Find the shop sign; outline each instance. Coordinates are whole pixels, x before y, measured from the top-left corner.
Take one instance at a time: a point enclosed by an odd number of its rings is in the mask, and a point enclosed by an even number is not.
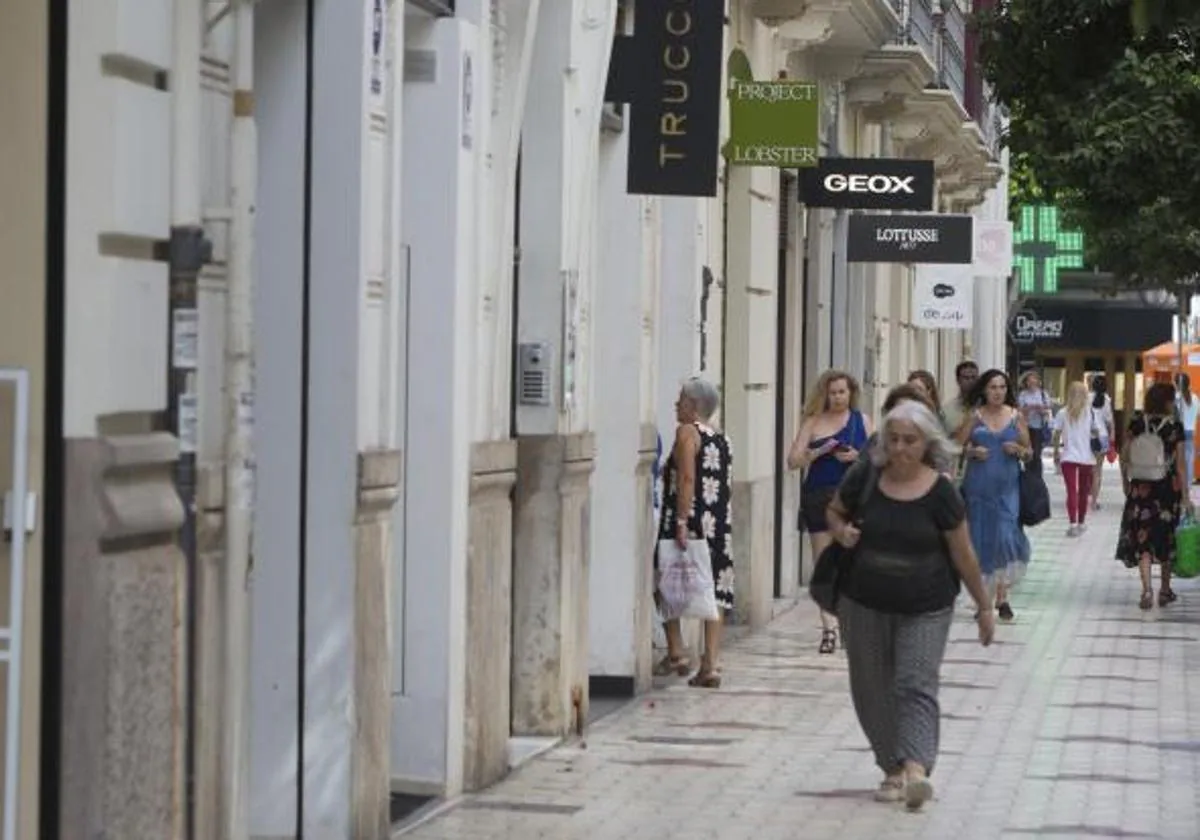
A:
[[[975,224],[973,273],[977,276],[986,276],[1007,277],[1011,273],[1013,264],[1013,224],[1007,221],[987,221],[977,220]]]
[[[848,262],[870,262],[947,264],[970,265],[973,260],[973,217],[969,215],[925,214],[901,215],[853,214],[848,218],[847,258]]]
[[[973,302],[974,278],[968,266],[921,265],[917,267],[913,293],[911,319],[914,326],[933,329],[969,329],[973,322]]]
[[[823,208],[926,211],[934,208],[934,166],[932,161],[873,158],[821,158],[816,167],[800,171],[799,177],[799,197],[807,206]]]
[[[795,80],[758,80],[736,77],[731,73],[728,88],[730,107],[730,136],[723,151],[730,165],[788,168],[808,168],[817,166],[819,147],[819,97],[817,83]]]
[[[1009,331],[1010,337],[1015,344],[1023,345],[1038,342],[1059,342],[1064,338],[1065,318],[1041,318],[1031,309],[1026,308],[1016,311],[1010,320]]]
[[[631,194],[711,197],[716,196],[720,140],[721,85],[725,6],[721,0],[638,0],[634,7],[634,35],[615,38],[604,101],[630,105],[627,192]]]

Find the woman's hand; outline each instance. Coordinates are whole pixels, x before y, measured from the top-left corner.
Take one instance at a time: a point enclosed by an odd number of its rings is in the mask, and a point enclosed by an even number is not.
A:
[[[1023,450],[1020,444],[1014,441],[1007,441],[1002,444],[1003,451],[1007,454],[1013,457],[1020,457]]]
[[[676,525],[675,540],[678,546],[682,549],[686,549],[687,547],[689,536],[687,524],[684,520],[679,520]]]
[[[977,620],[979,639],[981,645],[985,647],[990,646],[994,638],[996,623],[996,618],[994,610],[990,606],[979,610]]]
[[[847,548],[853,548],[859,541],[861,537],[861,530],[853,525],[848,523],[837,530],[835,537],[839,544]]]
[[[983,446],[971,446],[969,449],[969,454],[971,458],[978,461],[982,461],[987,459],[989,455],[989,452],[987,448]]]
[[[859,458],[859,451],[851,447],[847,447],[838,450],[834,453],[834,457],[841,463],[853,463]]]

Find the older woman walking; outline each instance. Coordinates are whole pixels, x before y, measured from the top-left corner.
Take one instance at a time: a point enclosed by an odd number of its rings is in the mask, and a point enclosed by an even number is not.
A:
[[[714,384],[696,376],[683,384],[675,406],[677,427],[674,444],[665,466],[665,491],[659,529],[659,540],[675,539],[682,548],[690,540],[704,539],[709,546],[716,599],[719,609],[717,620],[705,621],[703,654],[699,670],[689,681],[689,685],[705,688],[718,688],[721,682],[718,659],[721,639],[723,613],[734,607],[734,574],[732,554],[731,480],[732,474],[732,451],[728,437],[710,424],[719,404],[719,394]],[[688,674],[690,667],[685,655],[679,619],[672,619],[664,623],[668,647],[667,655],[654,669],[655,675]]]
[[[838,608],[848,660],[852,700],[860,723],[884,777],[877,796],[881,801],[903,801],[917,810],[934,794],[929,780],[938,754],[940,714],[938,699],[939,673],[961,580],[978,606],[977,620],[981,644],[989,645],[994,635],[995,621],[968,533],[963,502],[951,480],[938,471],[952,457],[952,448],[939,418],[920,402],[903,401],[887,414],[870,463],[856,465],[846,477],[826,513],[836,540],[855,552],[839,585]]]

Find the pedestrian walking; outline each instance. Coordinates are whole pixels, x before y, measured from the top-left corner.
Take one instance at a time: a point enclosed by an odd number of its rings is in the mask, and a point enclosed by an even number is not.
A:
[[[1033,454],[1028,466],[1040,475],[1043,469],[1042,456],[1050,432],[1051,414],[1051,402],[1042,385],[1040,376],[1036,370],[1030,370],[1023,374],[1019,381],[1018,406],[1029,430],[1030,442]]]
[[[1066,503],[1069,523],[1067,537],[1075,537],[1083,532],[1090,500],[1094,471],[1094,457],[1091,446],[1093,438],[1088,388],[1082,381],[1071,383],[1068,388],[1066,405],[1056,415],[1053,425],[1053,456],[1055,465],[1061,472],[1066,488]]]
[[[1186,491],[1190,496],[1190,489],[1195,483],[1195,433],[1198,416],[1200,412],[1200,400],[1196,399],[1191,390],[1190,377],[1185,373],[1180,373],[1176,380],[1177,396],[1176,407],[1178,416],[1183,427],[1185,448]]]
[[[689,540],[706,540],[709,549],[718,613],[717,619],[704,622],[704,649],[699,670],[688,682],[694,687],[715,688],[720,687],[719,655],[724,613],[734,607],[734,574],[732,552],[731,490],[732,486],[732,449],[728,436],[710,424],[719,404],[719,394],[714,384],[695,376],[683,385],[675,405],[677,424],[674,444],[665,466],[664,499],[659,528],[659,540],[674,540],[685,549]],[[669,651],[654,669],[655,676],[686,675],[691,670],[685,655],[679,618],[663,622]]]
[[[1091,502],[1093,510],[1099,510],[1101,505],[1099,498],[1102,487],[1104,465],[1109,448],[1115,438],[1115,424],[1112,401],[1108,394],[1106,377],[1102,374],[1095,374],[1090,381],[1093,397],[1090,408],[1092,418],[1093,434],[1092,445],[1094,472],[1091,496]]]
[[[882,801],[903,801],[916,810],[933,796],[930,779],[937,759],[940,727],[939,674],[961,580],[978,606],[979,641],[986,646],[993,640],[995,620],[967,528],[962,497],[939,467],[952,459],[954,449],[936,415],[919,401],[902,401],[885,416],[882,432],[873,447],[870,460],[851,469],[829,506],[828,521],[837,541],[853,552],[838,583],[838,606],[848,663],[853,706],[884,777],[876,796]]]
[[[1139,605],[1142,610],[1151,610],[1154,600],[1151,579],[1151,566],[1159,564],[1161,582],[1158,597],[1159,606],[1164,607],[1178,599],[1171,586],[1171,568],[1175,558],[1175,535],[1183,510],[1193,511],[1192,501],[1185,491],[1186,469],[1183,463],[1185,452],[1183,426],[1174,414],[1175,388],[1168,383],[1155,383],[1146,392],[1142,411],[1135,412],[1129,421],[1120,454],[1120,465],[1125,501],[1117,548],[1117,557],[1128,568],[1139,569],[1142,591]]]
[[[803,469],[798,528],[808,532],[814,559],[819,556],[832,540],[826,520],[826,508],[851,465],[855,463],[872,432],[870,421],[858,409],[860,392],[858,382],[844,371],[828,370],[820,376],[806,402],[800,428],[787,456],[788,469]],[[818,651],[823,654],[833,654],[837,647],[836,617],[821,611],[822,633]]]
[[[1027,428],[1016,406],[1016,400],[1008,375],[994,368],[985,372],[978,380],[969,398],[970,412],[956,435],[968,455],[961,488],[967,507],[971,538],[989,589],[994,592],[996,609],[1000,618],[1009,622],[1014,616],[1009,599],[1011,589],[1019,580],[1030,560],[1030,544],[1020,524],[1020,478],[1023,461],[1031,455]]]
[[[922,369],[917,369],[910,372],[907,379],[908,384],[919,389],[929,403],[931,408],[942,423],[946,427],[946,419],[942,407],[936,379],[930,371]],[[953,432],[952,428],[947,431]]]
[[[944,404],[942,408],[942,414],[947,428],[952,434],[959,429],[971,410],[970,396],[979,378],[979,368],[976,362],[969,360],[964,360],[955,367],[955,377],[958,393]]]

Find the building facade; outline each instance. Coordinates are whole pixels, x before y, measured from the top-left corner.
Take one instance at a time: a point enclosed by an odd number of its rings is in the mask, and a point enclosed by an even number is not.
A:
[[[679,382],[699,372],[722,388],[720,421],[735,443],[736,621],[758,627],[799,595],[807,560],[794,525],[800,478],[782,467],[807,391],[824,368],[841,367],[862,381],[869,411],[913,368],[930,368],[947,387],[961,358],[1003,366],[1007,278],[976,277],[971,330],[930,330],[913,326],[913,266],[846,261],[847,212],[803,206],[794,171],[716,163],[715,191],[630,193],[630,161],[642,136],[610,89],[621,35],[637,37],[632,4],[610,0],[279,0],[130,4],[116,0],[39,0],[0,9],[0,91],[20,117],[0,127],[5,189],[0,253],[11,270],[0,310],[0,373],[1,425],[1,474],[20,471],[32,496],[5,504],[10,516],[29,521],[20,589],[19,708],[4,730],[15,751],[18,836],[385,838],[398,809],[491,785],[527,752],[586,726],[593,696],[631,696],[650,687],[654,623],[652,475],[660,440],[670,447]],[[1000,221],[1008,215],[998,115],[974,72],[964,4],[947,0],[731,0],[727,3],[659,3],[671,28],[705,14],[722,28],[718,65],[740,49],[759,78],[811,79],[821,90],[821,156],[933,160],[938,210]],[[707,153],[713,156],[730,128],[724,107]]]

